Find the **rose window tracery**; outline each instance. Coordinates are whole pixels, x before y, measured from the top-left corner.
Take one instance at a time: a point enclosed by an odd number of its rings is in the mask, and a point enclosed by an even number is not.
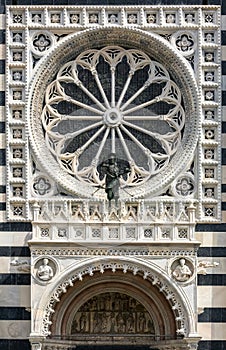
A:
[[[124,186],[136,186],[143,183],[153,176],[165,169],[180,146],[185,123],[185,112],[180,89],[172,79],[166,68],[161,64],[153,60],[145,53],[136,49],[127,49],[117,46],[108,46],[101,49],[92,49],[84,51],[73,60],[64,64],[46,90],[44,106],[42,114],[42,123],[45,134],[46,144],[56,160],[66,172],[80,181],[93,185],[103,185],[103,180],[98,171],[98,165],[109,157],[110,153],[115,153],[118,158],[127,161],[130,167],[130,172],[123,175],[121,181]]]

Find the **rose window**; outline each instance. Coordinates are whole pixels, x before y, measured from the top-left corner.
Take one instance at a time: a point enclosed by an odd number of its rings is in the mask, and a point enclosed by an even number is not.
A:
[[[80,181],[93,185],[99,185],[103,184],[103,178],[98,171],[98,165],[109,157],[111,153],[115,153],[117,158],[128,163],[131,170],[121,177],[122,185],[134,187],[143,183],[166,168],[181,144],[183,136],[185,121],[185,114],[182,96],[179,88],[163,65],[157,62],[140,50],[134,49],[126,49],[116,46],[108,46],[101,49],[90,49],[80,54],[73,60],[64,64],[46,90],[42,118],[42,123],[48,148],[63,170]]]

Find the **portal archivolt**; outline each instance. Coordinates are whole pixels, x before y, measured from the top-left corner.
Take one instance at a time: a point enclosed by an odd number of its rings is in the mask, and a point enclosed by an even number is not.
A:
[[[148,341],[158,338],[159,340],[174,339],[177,337],[175,319],[170,303],[158,289],[157,287],[150,284],[150,281],[144,280],[142,276],[129,273],[125,274],[121,271],[113,272],[109,270],[102,274],[98,271],[91,279],[87,275],[80,284],[70,288],[66,294],[62,297],[61,301],[57,306],[52,320],[53,324],[51,329],[52,337],[57,337],[75,340],[82,342],[87,341],[90,337],[94,342],[98,341],[100,336],[105,339],[106,343],[112,343],[112,336],[121,343],[126,343],[133,338],[139,337],[139,343],[144,344]]]

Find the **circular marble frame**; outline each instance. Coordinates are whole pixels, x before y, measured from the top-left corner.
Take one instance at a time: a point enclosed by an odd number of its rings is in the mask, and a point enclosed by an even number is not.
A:
[[[33,80],[31,83],[27,100],[28,108],[30,105],[29,116],[30,114],[29,128],[30,141],[34,156],[51,178],[68,193],[82,197],[91,198],[93,194],[93,187],[87,184],[83,184],[60,167],[57,161],[47,148],[42,128],[41,117],[44,94],[47,87],[61,67],[67,62],[73,59],[79,54],[85,50],[106,45],[118,45],[128,48],[132,47],[143,51],[157,61],[164,65],[169,72],[174,78],[184,98],[184,103],[186,115],[186,120],[183,139],[177,152],[173,157],[168,166],[161,172],[138,187],[130,189],[134,198],[144,198],[148,196],[155,196],[161,194],[180,173],[184,171],[193,158],[199,134],[198,97],[198,92],[193,70],[185,59],[162,37],[153,33],[148,33],[138,29],[134,29],[123,27],[111,28],[113,27],[107,27],[103,28],[94,28],[90,29],[70,35],[60,41],[54,48],[50,49],[46,55],[40,62]],[[105,194],[104,189],[96,192],[95,196],[99,199],[105,199]],[[131,197],[123,190],[119,197],[125,200]]]

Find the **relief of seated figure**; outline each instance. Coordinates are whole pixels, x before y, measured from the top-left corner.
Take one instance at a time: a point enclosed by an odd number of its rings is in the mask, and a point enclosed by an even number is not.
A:
[[[178,281],[183,282],[187,281],[191,276],[192,275],[192,271],[190,269],[186,264],[186,263],[185,259],[181,258],[179,261],[179,263],[174,270],[172,274],[174,278]]]
[[[49,264],[49,260],[46,258],[44,258],[43,261],[43,265],[39,265],[41,266],[38,268],[37,274],[40,279],[44,281],[46,281],[50,280],[53,276],[54,275],[53,273],[53,269],[47,264]]]

